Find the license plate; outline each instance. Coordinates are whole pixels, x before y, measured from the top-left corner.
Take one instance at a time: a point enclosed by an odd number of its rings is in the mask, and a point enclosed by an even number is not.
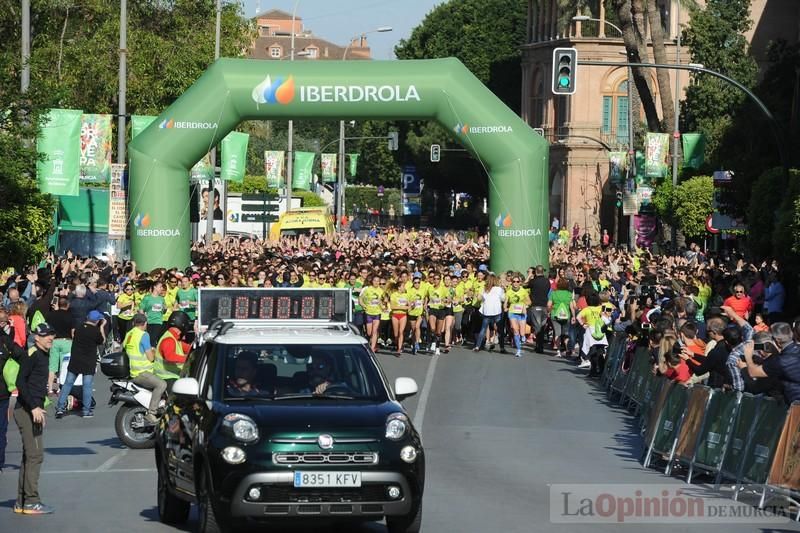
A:
[[[361,472],[306,472],[296,471],[294,474],[294,487],[299,488],[315,488],[338,487],[361,487]]]

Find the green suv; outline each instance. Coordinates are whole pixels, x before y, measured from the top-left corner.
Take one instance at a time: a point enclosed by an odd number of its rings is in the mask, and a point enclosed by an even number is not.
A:
[[[159,516],[163,522],[172,524],[186,522],[191,503],[198,504],[198,530],[204,533],[227,531],[248,523],[377,521],[385,518],[390,533],[420,531],[425,472],[425,459],[421,439],[400,401],[418,391],[413,378],[397,378],[392,389],[364,338],[347,325],[271,325],[247,326],[240,323],[215,321],[202,337],[205,341],[191,352],[181,378],[174,383],[165,414],[159,425],[156,438]]]

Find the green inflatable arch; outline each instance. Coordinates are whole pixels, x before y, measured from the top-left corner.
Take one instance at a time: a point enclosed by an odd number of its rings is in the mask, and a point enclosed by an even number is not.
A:
[[[513,269],[524,272],[529,266],[548,263],[548,144],[508,108],[456,59],[405,61],[303,61],[299,62],[219,59],[183,95],[129,144],[129,212],[132,255],[141,271],[161,267],[186,267],[190,264],[189,169],[243,120],[264,119],[359,119],[402,120],[435,119],[483,163],[489,175],[491,269],[497,272]]]

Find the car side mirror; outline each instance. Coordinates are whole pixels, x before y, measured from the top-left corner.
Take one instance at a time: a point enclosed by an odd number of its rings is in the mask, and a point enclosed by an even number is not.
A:
[[[199,383],[195,378],[185,377],[186,378],[181,378],[175,381],[172,388],[172,392],[177,395],[188,396],[196,399],[199,395]]]
[[[400,401],[414,395],[418,392],[418,387],[416,382],[414,379],[406,377],[398,377],[395,382],[394,390],[396,398]]]

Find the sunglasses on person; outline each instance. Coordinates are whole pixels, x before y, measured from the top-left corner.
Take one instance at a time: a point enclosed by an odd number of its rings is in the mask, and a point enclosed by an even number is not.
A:
[[[742,290],[738,290],[734,291],[734,294],[744,294],[744,291]]]
[[[512,283],[521,283],[521,280],[519,279],[514,279],[513,278]]]

